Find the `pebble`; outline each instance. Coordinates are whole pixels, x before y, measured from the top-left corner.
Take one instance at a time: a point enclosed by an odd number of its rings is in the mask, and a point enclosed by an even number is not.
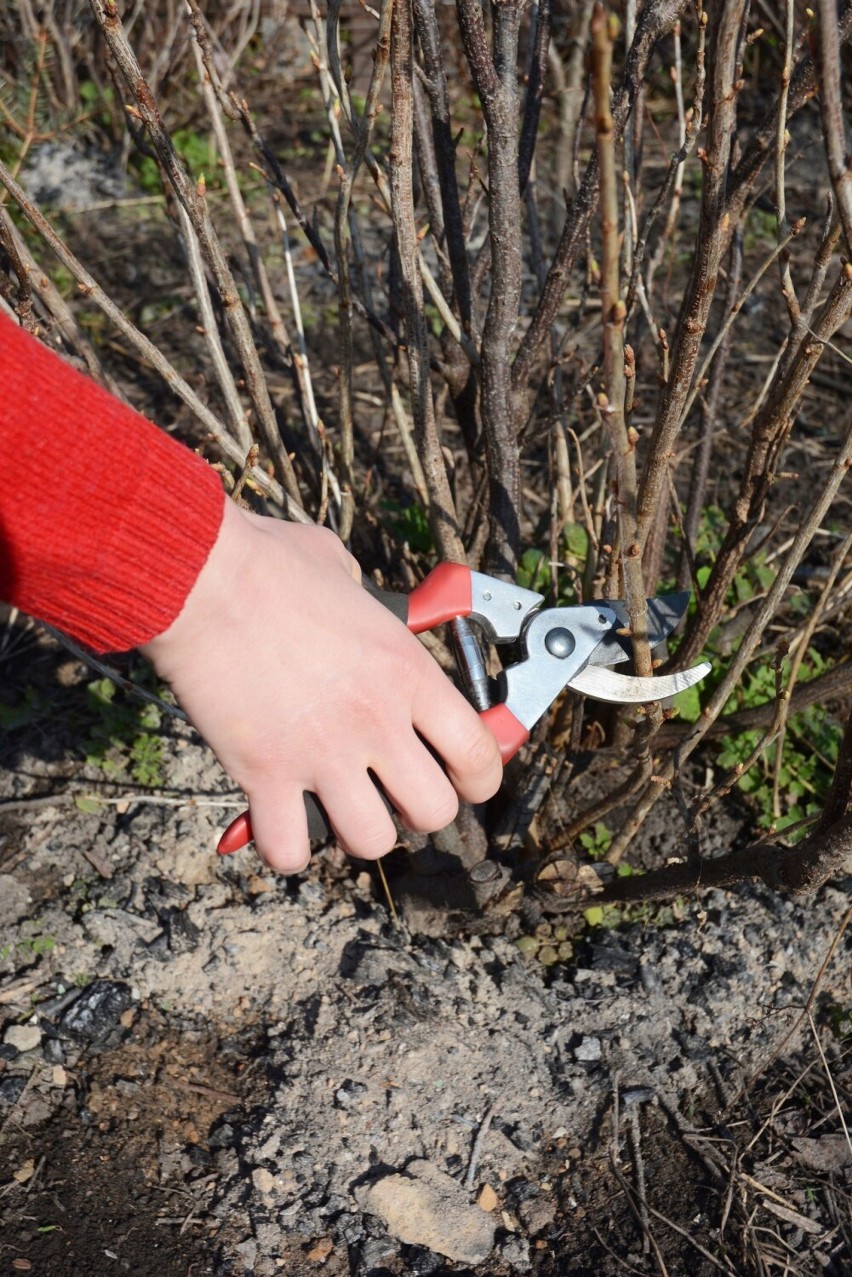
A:
[[[273,1174],[268,1170],[264,1168],[256,1168],[252,1173],[252,1181],[254,1186],[257,1191],[263,1194],[271,1194],[273,1190],[275,1182]]]
[[[529,1242],[525,1238],[517,1237],[511,1237],[501,1246],[501,1255],[504,1261],[514,1272],[523,1273],[531,1271],[530,1250]]]
[[[477,1205],[483,1210],[487,1212],[493,1211],[496,1207],[498,1203],[497,1195],[491,1185],[484,1184],[477,1198]]]
[[[578,1046],[574,1048],[574,1056],[577,1061],[587,1063],[596,1062],[600,1060],[602,1056],[602,1047],[600,1038],[592,1036],[584,1036]]]
[[[40,1045],[42,1036],[40,1028],[36,1025],[10,1025],[4,1035],[4,1042],[22,1052],[33,1050]]]
[[[458,1182],[424,1159],[418,1159],[408,1164],[405,1174],[394,1173],[372,1183],[357,1194],[362,1209],[381,1218],[390,1234],[406,1244],[423,1246],[451,1260],[468,1264],[478,1264],[486,1259],[494,1245],[495,1223],[486,1212],[469,1202],[468,1194]]]

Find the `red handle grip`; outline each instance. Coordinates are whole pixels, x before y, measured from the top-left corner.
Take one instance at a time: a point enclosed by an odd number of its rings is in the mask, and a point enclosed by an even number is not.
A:
[[[482,712],[480,716],[496,738],[504,765],[516,754],[529,738],[529,732],[505,704],[497,704]]]
[[[456,618],[469,616],[472,609],[472,582],[470,569],[463,565],[454,563],[441,563],[408,595],[407,627],[413,633],[418,634]]]
[[[229,855],[240,849],[251,841],[253,836],[249,812],[247,811],[237,816],[228,826],[220,838],[216,849],[218,855]]]

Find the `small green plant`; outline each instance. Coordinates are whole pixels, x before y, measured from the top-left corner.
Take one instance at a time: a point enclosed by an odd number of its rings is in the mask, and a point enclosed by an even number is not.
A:
[[[41,922],[36,918],[23,925],[32,928],[32,934],[22,936],[16,940],[7,942],[0,947],[0,961],[6,961],[13,952],[21,958],[32,958],[50,955],[56,947],[57,941],[52,935],[40,931]]]
[[[638,925],[655,928],[670,927],[681,923],[686,915],[686,901],[681,896],[666,904],[656,904],[649,901],[637,902],[633,904],[615,904],[593,905],[583,911],[583,915],[588,927],[594,929],[613,930],[623,925]]]
[[[586,529],[581,524],[565,524],[562,534],[561,561],[559,565],[557,603],[568,605],[576,603],[578,598],[575,586],[578,576],[582,571],[588,555],[589,539]],[[550,555],[538,548],[530,547],[521,554],[516,574],[517,583],[525,588],[552,596],[553,582],[553,571]]]
[[[842,728],[822,706],[812,705],[790,716],[784,737],[781,759],[776,772],[777,742],[771,744],[758,761],[739,777],[738,788],[750,797],[758,809],[762,827],[773,826],[780,830],[822,810],[836,763]],[[740,687],[727,708],[727,712],[761,705],[774,700],[776,672],[772,666],[765,664],[754,669]],[[743,765],[760,741],[763,732],[754,730],[724,738],[717,762],[721,767],[732,770]],[[800,669],[800,681],[806,682],[829,668],[816,649],[809,649]],[[781,812],[775,810],[775,787]],[[787,662],[783,662],[781,674],[785,679]]]
[[[388,500],[381,503],[383,522],[397,543],[407,543],[414,553],[430,554],[433,550],[433,542],[426,511],[418,502],[404,507],[398,502]]]
[[[773,743],[737,781],[738,790],[747,795],[758,810],[760,826],[781,829],[797,823],[822,809],[837,757],[841,731],[839,724],[820,706],[815,705],[791,715],[787,721],[780,763],[776,769],[777,743]],[[689,723],[698,721],[704,701],[717,685],[730,655],[738,646],[742,634],[724,626],[711,633],[705,654],[715,668],[705,681],[679,694],[675,702],[680,717]],[[771,704],[776,700],[779,674],[776,661],[769,658],[752,666],[724,708],[725,716]],[[734,578],[726,600],[730,614],[735,618],[742,608],[770,588],[776,576],[762,549],[746,559]],[[719,507],[707,506],[696,541],[697,582],[702,586],[709,580],[713,561],[723,539],[727,518]],[[743,767],[763,738],[763,730],[755,729],[724,737],[716,760],[720,768],[732,771]],[[826,672],[831,667],[818,650],[810,646],[798,671],[798,683],[805,683]],[[790,608],[796,616],[807,617],[813,602],[804,591],[790,596]],[[780,678],[783,687],[789,683],[790,661],[781,661]]]
[[[84,748],[87,763],[97,767],[110,779],[128,777],[140,785],[155,787],[163,784],[164,744],[158,733],[161,725],[161,711],[151,703],[135,703],[120,693],[114,682],[106,677],[88,684],[87,698],[94,717]]]
[[[559,962],[571,961],[574,952],[568,927],[563,924],[553,924],[549,922],[543,922],[536,929],[535,933],[520,936],[515,942],[516,947],[523,956],[535,960],[543,966],[552,966]]]
[[[834,1037],[841,1042],[852,1037],[852,1006],[843,1006],[835,1004],[829,1007],[829,1021]]]
[[[604,858],[612,841],[612,835],[604,823],[598,820],[591,830],[586,831],[580,835],[580,843],[592,860],[600,860]]]
[[[215,165],[214,152],[209,139],[205,136],[189,129],[178,129],[172,135],[172,141],[191,175],[197,179],[203,174],[209,182],[211,175],[215,173]],[[142,190],[150,194],[160,194],[162,187],[159,170],[156,161],[150,156],[136,153],[131,159],[131,167],[135,170],[136,178]]]

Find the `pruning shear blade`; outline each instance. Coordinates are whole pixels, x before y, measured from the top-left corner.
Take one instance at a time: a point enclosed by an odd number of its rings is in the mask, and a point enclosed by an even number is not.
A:
[[[643,677],[616,673],[599,666],[587,665],[568,681],[572,690],[601,701],[619,703],[644,703],[666,699],[698,683],[709,673],[712,667],[709,662],[702,662],[688,670],[651,677]]]

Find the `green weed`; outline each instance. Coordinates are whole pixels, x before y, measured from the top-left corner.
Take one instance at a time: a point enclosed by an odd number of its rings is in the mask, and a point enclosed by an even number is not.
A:
[[[641,901],[637,903],[593,905],[582,911],[588,927],[594,929],[613,930],[626,924],[658,928],[674,926],[682,922],[686,914],[686,900],[678,896],[675,900],[665,904],[658,904],[651,901]],[[622,868],[632,872],[629,866],[619,866],[619,873]]]
[[[416,553],[433,554],[433,541],[426,511],[423,506],[416,502],[406,506],[391,500],[381,502],[382,522],[397,543],[409,545],[410,549]]]
[[[151,703],[136,703],[122,694],[110,679],[104,678],[89,683],[86,696],[94,718],[84,745],[86,762],[97,767],[110,779],[128,778],[145,787],[157,787],[163,784],[164,742],[158,734],[161,724],[161,711]]]
[[[589,551],[589,538],[585,527],[579,524],[566,524],[562,532],[561,555],[558,574],[557,603],[565,605],[575,604],[578,600],[575,585],[578,575],[582,573]],[[522,552],[516,574],[517,583],[523,587],[552,597],[553,585],[553,571],[550,555],[537,548],[531,547]]]
[[[215,154],[209,138],[190,129],[178,129],[170,136],[175,148],[183,160],[189,172],[196,180],[204,174],[208,182],[215,171]],[[161,194],[162,186],[159,170],[156,161],[150,156],[135,152],[130,161],[130,166],[135,174],[136,180],[143,191],[149,194]]]
[[[579,841],[592,860],[600,860],[604,858],[612,842],[612,836],[606,825],[598,820],[591,831],[588,830],[580,835]]]
[[[4,962],[14,953],[19,958],[32,958],[46,956],[53,952],[57,944],[55,937],[39,930],[41,924],[39,920],[35,919],[23,925],[32,928],[33,934],[23,936],[16,940],[7,942],[0,947],[0,962]]]
[[[775,810],[775,775],[777,744],[772,744],[737,781],[738,790],[747,795],[757,810],[759,823],[764,829],[773,826],[780,830],[822,810],[834,768],[842,728],[821,706],[813,705],[789,717],[778,774],[779,815]],[[732,650],[737,650],[741,636],[726,635],[724,624],[711,633],[705,654],[714,671],[700,684],[679,694],[675,701],[681,719],[695,723],[708,696],[719,683]],[[777,693],[777,660],[769,655],[762,662],[751,666],[725,707],[725,715],[774,703]],[[733,581],[726,600],[726,612],[730,616],[771,588],[776,574],[766,560],[766,551],[759,551],[743,563]],[[695,545],[698,585],[705,586],[726,529],[726,516],[719,507],[707,506]],[[716,760],[720,768],[733,770],[745,764],[761,740],[764,731],[755,729],[724,737]],[[807,652],[798,672],[798,683],[806,683],[827,671],[831,665],[813,646]],[[807,617],[813,604],[805,591],[791,595],[789,605],[795,616]],[[787,687],[791,663],[784,659],[780,666],[781,684]]]

